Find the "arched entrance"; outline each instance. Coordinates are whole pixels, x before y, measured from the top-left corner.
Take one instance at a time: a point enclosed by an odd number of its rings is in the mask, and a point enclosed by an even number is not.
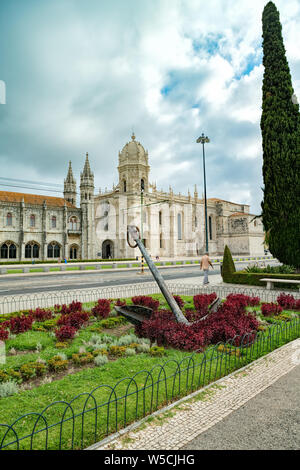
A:
[[[102,258],[105,259],[109,259],[113,258],[114,255],[113,242],[109,240],[105,240],[102,245]]]

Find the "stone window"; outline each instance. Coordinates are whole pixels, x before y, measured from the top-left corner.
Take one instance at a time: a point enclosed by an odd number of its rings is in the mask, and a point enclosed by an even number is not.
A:
[[[71,230],[75,230],[75,232],[78,228],[77,227],[77,218],[74,216],[72,216],[69,220],[69,229]]]
[[[33,213],[30,217],[30,227],[33,227],[31,228],[35,227],[35,216]]]
[[[141,179],[141,191],[144,191],[145,190],[145,186],[144,179]]]
[[[160,210],[159,215],[159,225],[162,225],[162,213]]]
[[[17,249],[15,244],[11,242],[6,242],[1,246],[0,255],[1,259],[16,259],[17,255]]]
[[[6,220],[6,225],[8,226],[12,226],[12,215],[11,213],[7,213]]]
[[[127,188],[126,187],[126,180],[124,180],[123,183],[123,190],[125,193]]]
[[[52,216],[51,221],[51,228],[56,228],[57,224],[57,221],[56,216]]]
[[[78,257],[78,246],[76,245],[72,245],[70,248],[70,259],[77,259]]]
[[[29,259],[35,258],[39,258],[39,246],[37,243],[33,242],[30,242],[25,245],[25,258],[31,258]]]
[[[55,242],[51,242],[48,246],[47,253],[47,257],[50,258],[59,258],[60,256],[60,246]]]

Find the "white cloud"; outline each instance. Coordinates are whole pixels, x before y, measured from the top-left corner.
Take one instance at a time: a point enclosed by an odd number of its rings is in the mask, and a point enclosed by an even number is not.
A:
[[[1,77],[7,84],[7,104],[1,108],[0,163],[5,169],[5,176],[41,180],[47,171],[47,181],[64,181],[68,159],[72,160],[77,179],[84,162],[85,150],[89,152],[97,186],[107,186],[117,179],[117,153],[129,139],[133,126],[138,140],[148,149],[151,168],[150,180],[157,180],[158,187],[172,185],[176,191],[187,193],[187,188],[202,184],[202,171],[196,138],[203,132],[212,138],[207,153],[207,176],[210,195],[252,204],[252,211],[260,211],[261,185],[261,139],[260,135],[261,91],[263,68],[261,64],[261,17],[266,0],[239,0],[212,0],[207,3],[200,0],[137,0],[102,2],[91,0],[87,3],[63,0],[39,3],[29,0],[17,11],[23,22],[19,23],[14,9],[5,11],[7,24],[0,32],[0,42],[5,46],[0,58],[0,70],[7,70],[7,77]],[[283,35],[296,93],[300,99],[300,6],[297,0],[276,0],[283,26]]]

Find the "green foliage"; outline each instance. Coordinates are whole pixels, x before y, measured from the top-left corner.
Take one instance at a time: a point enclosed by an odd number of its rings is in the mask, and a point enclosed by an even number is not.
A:
[[[13,381],[7,381],[9,382],[0,383],[0,398],[4,398],[9,396],[14,395],[18,393],[19,389],[18,385]]]
[[[67,369],[68,367],[68,360],[65,360],[60,357],[62,356],[57,355],[48,361],[48,366],[50,371],[57,372],[59,372]]]
[[[117,316],[119,317],[112,317],[102,320],[99,322],[102,328],[109,329],[115,328],[120,325],[124,324],[128,321],[122,316]]]
[[[129,348],[129,347],[125,349],[125,356],[134,356],[136,354],[136,350],[133,348]]]
[[[288,63],[286,58],[282,35],[282,29],[279,17],[279,13],[273,2],[269,2],[264,8],[262,20],[263,32],[263,64],[265,68],[264,73],[262,95],[263,94],[261,124],[263,151],[263,164],[264,198],[262,204],[262,219],[268,242],[270,252],[281,262],[300,268],[300,246],[299,242],[300,222],[300,124],[299,104],[293,104],[292,97],[294,92]]]
[[[94,362],[96,366],[100,367],[108,363],[108,358],[104,355],[99,355],[94,358]]]
[[[166,353],[164,347],[154,346],[150,348],[150,352],[149,350],[151,356],[161,357],[165,355]]]
[[[226,244],[225,246],[223,258],[222,277],[224,282],[231,282],[231,278],[233,273],[236,271],[234,262],[229,248]]]
[[[275,273],[284,274],[292,274],[295,272],[295,268],[291,266],[286,265],[274,266],[266,265],[268,266],[260,267],[255,265],[253,266],[248,266],[245,270],[246,272],[253,273],[270,273],[277,274]]]
[[[82,365],[87,364],[93,362],[94,358],[93,354],[89,353],[78,353],[72,355],[72,361],[77,365]]]
[[[294,274],[270,274],[265,272],[263,273],[251,273],[244,271],[238,271],[233,273],[229,280],[223,282],[229,282],[233,284],[241,284],[259,286],[266,286],[266,282],[261,282],[260,279],[266,278],[282,279],[299,280],[300,284],[300,275]],[[289,285],[285,283],[281,284],[276,282],[276,288],[286,290]],[[294,285],[292,289],[297,289]]]

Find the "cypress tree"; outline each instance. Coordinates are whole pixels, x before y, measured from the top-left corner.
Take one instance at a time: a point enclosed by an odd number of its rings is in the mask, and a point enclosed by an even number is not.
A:
[[[263,168],[264,196],[262,204],[262,219],[270,251],[280,262],[300,268],[300,129],[299,106],[295,97],[288,63],[286,58],[279,13],[274,3],[270,1],[265,7],[262,15],[263,35],[263,61],[264,69],[261,125],[263,152]]]
[[[231,278],[233,273],[236,272],[235,264],[234,263],[231,252],[228,246],[226,244],[225,247],[223,257],[222,277],[224,282],[231,282]]]

